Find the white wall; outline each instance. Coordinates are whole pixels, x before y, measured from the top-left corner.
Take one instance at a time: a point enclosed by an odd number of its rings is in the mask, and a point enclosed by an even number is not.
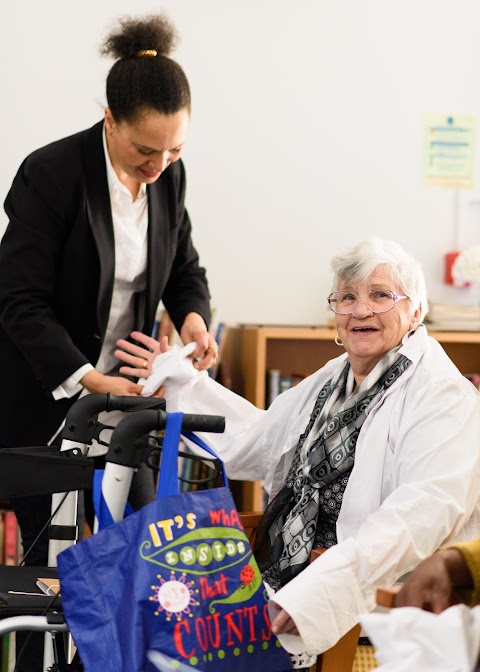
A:
[[[73,3],[62,0],[10,2],[0,9],[2,160],[0,164],[0,193],[3,201],[21,159],[35,148],[95,123],[103,114],[105,75],[112,62],[98,57],[98,45],[115,17],[165,9],[176,23],[182,40],[176,56],[189,77],[193,96],[192,128],[184,155],[188,178],[188,206],[201,259],[208,270],[214,303],[227,321],[300,324],[324,322],[326,296],[330,290],[329,259],[333,254],[373,233],[399,241],[423,263],[432,300],[469,302],[468,291],[442,285],[443,255],[455,242],[455,215],[458,211],[463,243],[480,243],[480,193],[477,176],[475,189],[459,193],[457,211],[454,192],[422,186],[422,121],[425,113],[473,114],[478,122],[480,107],[480,3],[476,0],[288,0],[107,0]],[[0,233],[7,223],[2,212]]]

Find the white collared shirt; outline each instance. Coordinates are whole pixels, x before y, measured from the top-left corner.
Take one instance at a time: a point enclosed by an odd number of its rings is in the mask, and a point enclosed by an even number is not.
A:
[[[103,143],[113,224],[115,245],[115,269],[114,284],[109,317],[104,342],[95,369],[104,374],[113,373],[120,365],[114,354],[117,339],[127,338],[133,328],[135,316],[134,311],[135,293],[144,291],[146,284],[146,277],[148,242],[147,238],[148,222],[148,197],[145,183],[141,183],[137,197],[134,201],[130,192],[120,181],[112,165],[108,151],[104,131]],[[79,382],[84,375],[95,367],[90,363],[84,365],[69,377],[52,392],[54,399],[71,398],[83,388]]]

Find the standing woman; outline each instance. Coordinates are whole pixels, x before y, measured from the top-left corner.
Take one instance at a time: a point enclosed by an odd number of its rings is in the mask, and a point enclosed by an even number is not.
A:
[[[27,157],[20,167],[4,204],[10,222],[0,247],[0,358],[3,363],[3,383],[0,388],[0,446],[44,445],[56,440],[68,409],[80,394],[101,392],[122,395],[139,395],[142,387],[119,374],[114,352],[116,339],[128,337],[133,328],[151,334],[158,303],[162,300],[184,342],[196,341],[196,368],[208,368],[216,359],[216,345],[207,330],[210,315],[208,283],[192,241],[190,220],[185,207],[185,169],[180,159],[189,126],[191,105],[189,83],[181,67],[169,55],[176,43],[176,30],[164,15],[125,20],[106,38],[101,54],[117,58],[107,77],[107,105],[103,120],[91,128],[43,147]],[[29,497],[13,503],[22,531],[24,548],[28,548],[50,513],[49,497]],[[30,564],[46,564],[46,534],[26,561]],[[136,365],[148,374],[148,359],[138,358]]]

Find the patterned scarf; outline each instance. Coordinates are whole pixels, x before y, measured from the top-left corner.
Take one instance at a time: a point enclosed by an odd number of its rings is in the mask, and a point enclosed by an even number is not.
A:
[[[387,390],[412,362],[403,355],[399,355],[397,347],[385,355],[358,388],[347,397],[346,391],[350,365],[348,361],[321,390],[317,398],[308,423],[297,444],[292,464],[282,489],[266,508],[257,533],[255,544],[255,555],[265,579],[275,589],[285,585],[308,565],[310,553],[314,545],[319,523],[320,495],[330,485],[343,481],[343,491],[354,463],[356,442],[361,428],[370,410],[374,408]]]

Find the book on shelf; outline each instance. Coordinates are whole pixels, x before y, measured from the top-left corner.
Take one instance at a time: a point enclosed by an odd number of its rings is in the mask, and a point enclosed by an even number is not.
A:
[[[429,307],[429,311],[425,319],[425,324],[430,330],[453,331],[480,331],[480,306],[438,303],[432,302]]]
[[[3,564],[7,566],[13,566],[17,565],[19,560],[18,529],[17,519],[13,510],[3,510]]]
[[[213,488],[215,485],[214,471],[211,463],[207,457],[205,461],[197,456],[187,447],[183,449],[185,452],[194,456],[194,458],[184,457],[179,474],[181,478],[180,483],[180,492],[194,491]]]
[[[480,373],[464,373],[463,375],[480,391]]]
[[[280,383],[281,371],[278,369],[269,369],[267,372],[267,383],[268,381],[267,390],[267,406],[270,406],[271,404],[280,392]]]
[[[1,653],[0,672],[14,672],[16,668],[15,651],[16,649],[15,632],[10,632],[3,635],[1,642]]]
[[[218,310],[214,308],[212,311],[212,319],[209,331],[216,343],[218,350],[217,360],[213,366],[208,371],[209,376],[216,380],[218,377],[226,342],[228,329],[227,325],[224,321],[220,319]]]
[[[36,584],[46,595],[51,596],[58,595],[60,592],[60,584],[58,578],[43,578],[39,577],[41,578],[37,578]]]
[[[4,556],[4,510],[0,509],[0,563],[3,564]]]
[[[23,550],[20,529],[14,511],[9,508],[0,508],[0,564],[10,566],[19,565],[23,557]],[[3,507],[8,507],[8,502],[2,502]]]
[[[18,565],[22,555],[21,538],[18,523],[13,510],[1,508],[0,511],[0,562],[5,565],[11,566]],[[5,633],[1,639],[0,672],[13,672],[15,669],[15,632]]]
[[[186,492],[191,489],[191,485],[186,481],[192,480],[194,460],[188,457],[189,454],[193,454],[189,447],[184,444],[181,446],[181,450],[187,455],[178,457],[180,461],[179,468],[179,474],[182,480],[180,482],[180,492]]]
[[[302,374],[283,375],[279,369],[269,369],[267,372],[267,395],[266,404],[268,408],[276,397],[280,394],[301,382],[306,376]]]
[[[194,482],[190,486],[191,491],[196,491],[200,489],[199,486],[198,481],[204,477],[204,471],[203,467],[206,466],[199,460],[192,460],[193,464],[191,477]]]

